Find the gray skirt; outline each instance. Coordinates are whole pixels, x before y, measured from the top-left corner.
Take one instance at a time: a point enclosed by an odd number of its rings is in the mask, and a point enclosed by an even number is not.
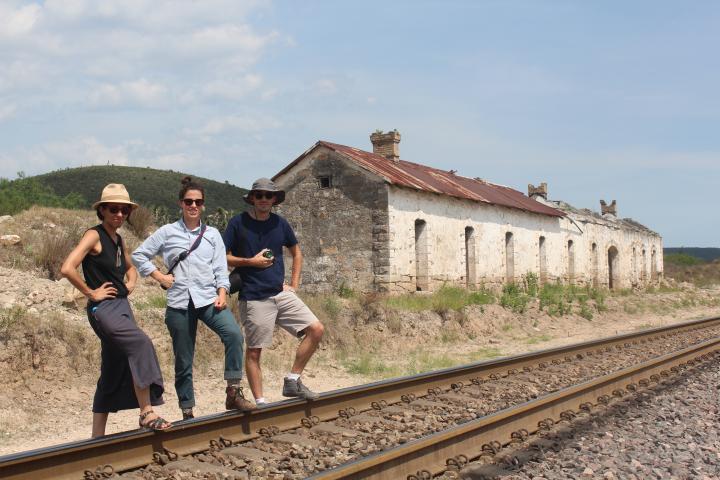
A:
[[[92,412],[97,413],[107,413],[139,407],[134,388],[134,384],[141,388],[149,388],[151,405],[159,405],[164,403],[162,396],[164,391],[162,375],[154,347],[150,339],[137,325],[127,298],[117,298],[102,301],[97,304],[89,303],[87,308],[88,318],[91,326],[101,341],[101,370],[94,398]]]

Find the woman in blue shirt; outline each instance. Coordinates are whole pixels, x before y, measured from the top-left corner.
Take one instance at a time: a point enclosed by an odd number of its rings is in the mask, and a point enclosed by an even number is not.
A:
[[[229,285],[227,264],[224,244],[218,229],[202,224],[201,218],[204,202],[204,187],[189,177],[184,177],[179,194],[179,205],[182,210],[182,218],[176,222],[162,226],[142,243],[132,254],[132,260],[141,275],[153,277],[167,292],[167,305],[165,321],[172,338],[175,361],[175,386],[184,419],[193,418],[194,397],[192,371],[198,319],[202,321],[219,336],[225,347],[226,409],[252,410],[255,406],[245,399],[240,385],[243,369],[243,336],[237,322],[227,308]],[[166,268],[176,265],[171,273],[165,275],[155,267],[151,260],[156,255],[161,255]]]

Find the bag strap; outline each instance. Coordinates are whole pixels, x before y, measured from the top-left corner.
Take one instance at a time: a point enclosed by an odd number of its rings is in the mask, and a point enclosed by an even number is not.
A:
[[[200,233],[195,241],[189,250],[181,253],[173,264],[168,271],[167,274],[171,274],[177,265],[186,258],[193,250],[197,249],[202,239],[207,227],[205,223],[201,227]]]

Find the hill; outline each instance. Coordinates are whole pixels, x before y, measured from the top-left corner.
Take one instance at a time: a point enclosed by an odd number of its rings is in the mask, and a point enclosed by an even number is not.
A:
[[[146,207],[166,207],[171,213],[177,210],[177,195],[180,188],[180,181],[185,175],[190,175],[204,185],[207,204],[206,213],[213,213],[220,207],[226,210],[237,211],[245,210],[246,205],[242,197],[248,191],[228,183],[223,183],[189,174],[167,170],[160,170],[149,168],[118,166],[93,166],[64,169],[33,177],[29,177],[52,189],[57,196],[64,197],[76,193],[83,201],[82,207],[89,208],[99,197],[103,187],[110,183],[121,183],[126,186],[133,200]]]
[[[665,256],[672,254],[683,254],[698,258],[707,261],[711,261],[720,258],[720,248],[714,248],[710,247],[706,248],[694,247],[669,247],[663,249]]]

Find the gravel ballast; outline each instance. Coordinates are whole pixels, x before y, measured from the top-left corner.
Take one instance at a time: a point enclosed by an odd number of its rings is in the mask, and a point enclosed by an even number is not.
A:
[[[586,418],[575,421],[572,437],[562,441],[560,452],[548,451],[541,460],[519,465],[515,471],[499,478],[516,480],[571,479],[702,479],[707,480],[720,478],[720,428],[718,410],[718,400],[720,380],[720,362],[715,361],[694,368],[665,385],[657,385],[653,389],[615,403],[606,409],[598,410]],[[463,477],[467,479],[475,478],[471,474]]]

